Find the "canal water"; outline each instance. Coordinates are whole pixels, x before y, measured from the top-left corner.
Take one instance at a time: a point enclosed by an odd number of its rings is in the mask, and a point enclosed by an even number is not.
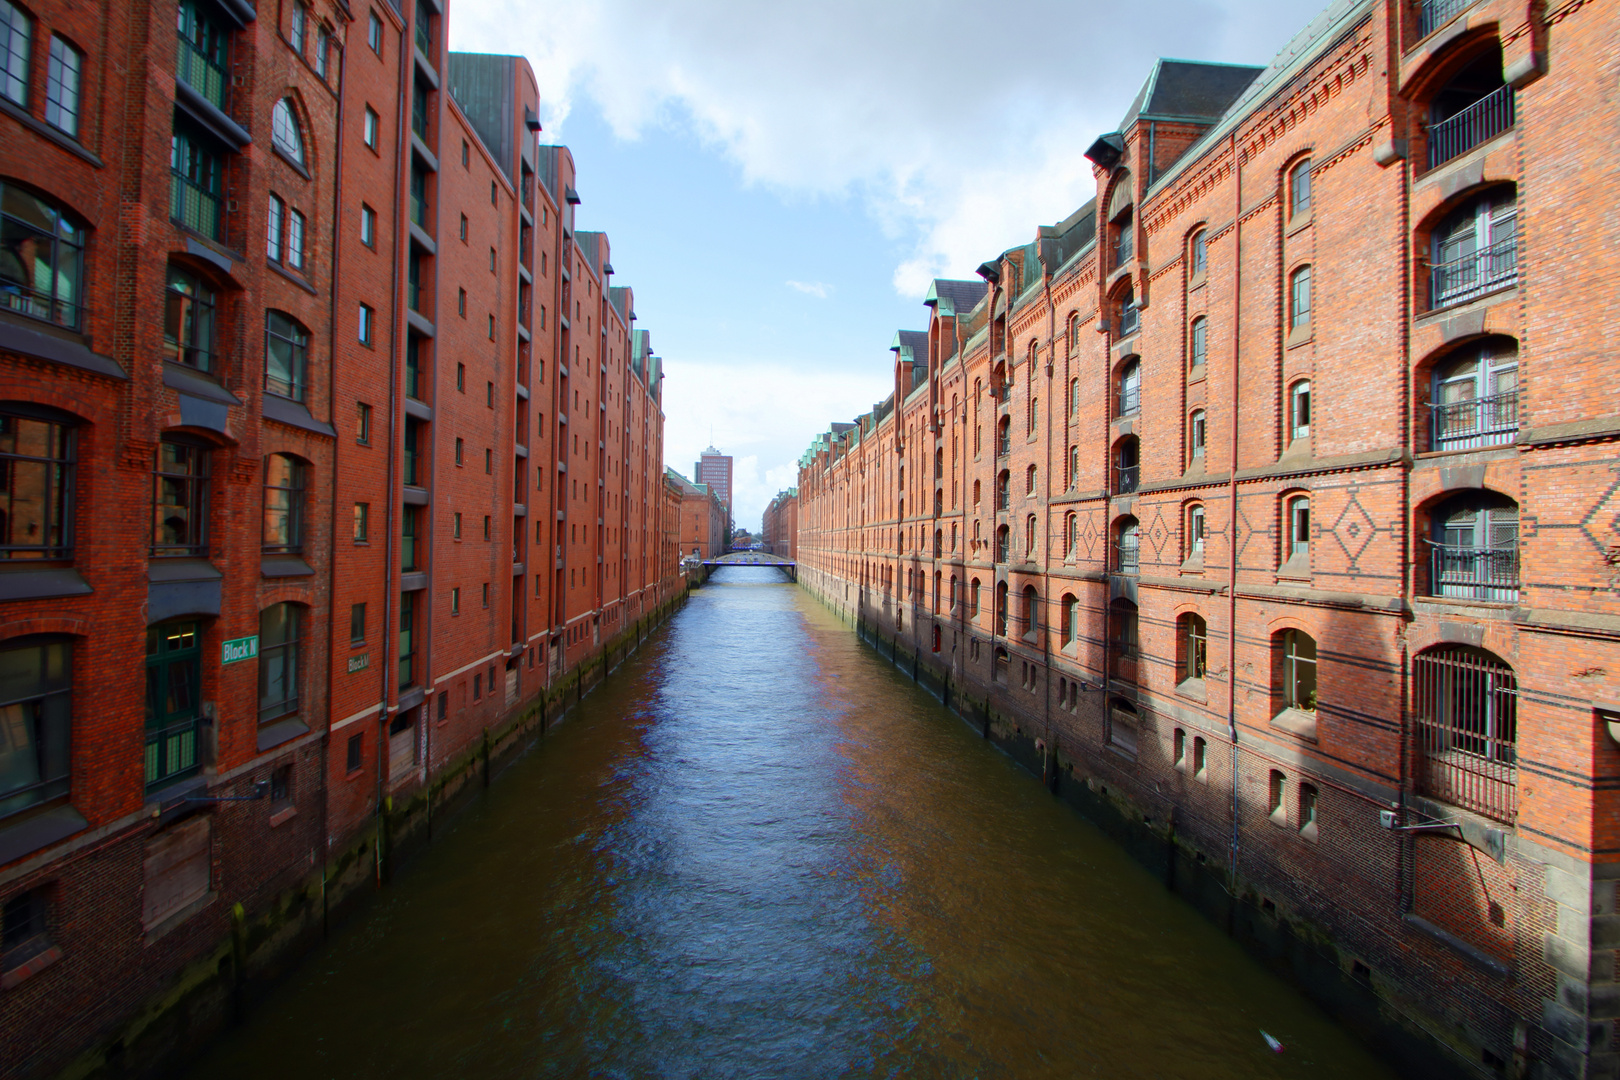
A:
[[[769,568],[721,569],[664,628],[470,806],[437,827],[433,846],[404,866],[374,904],[338,929],[189,1072],[196,1079],[457,1077],[967,1077],[1366,1078],[1392,1075],[1327,1017],[1266,971],[972,730],[863,645],[814,600]],[[1272,1053],[1262,1029],[1287,1047]]]

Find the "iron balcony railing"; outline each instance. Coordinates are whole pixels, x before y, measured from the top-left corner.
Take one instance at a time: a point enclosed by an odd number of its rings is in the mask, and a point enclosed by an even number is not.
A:
[[[1121,308],[1119,337],[1123,338],[1135,333],[1139,330],[1140,324],[1139,310],[1134,301],[1125,305]]]
[[[1005,489],[1001,489],[996,492],[995,509],[1004,511],[1009,509],[1010,501],[1010,492]]]
[[[171,171],[171,215],[172,219],[202,235],[215,240],[220,240],[221,209],[219,197],[196,184],[178,172]]]
[[[1413,710],[1417,755],[1417,785],[1420,793],[1503,822],[1512,822],[1516,815],[1516,680],[1511,668],[1489,656],[1460,649],[1443,649],[1418,655],[1413,662]]]
[[[1512,235],[1431,268],[1431,306],[1436,309],[1463,303],[1490,292],[1514,285],[1517,279],[1517,235]]]
[[[1432,449],[1440,451],[1469,449],[1513,442],[1519,429],[1517,393],[1516,389],[1488,397],[1431,405]]]
[[[145,745],[145,783],[149,789],[192,772],[199,767],[199,745],[198,734],[200,719],[193,717],[167,727],[147,730]]]
[[[1519,584],[1519,563],[1517,547],[1465,547],[1433,544],[1431,561],[1431,587],[1433,595],[1460,598],[1507,602],[1517,600]]]
[[[997,540],[996,547],[995,561],[999,563],[1006,563],[1009,559],[1009,539],[1004,535]]]
[[[1136,465],[1116,466],[1116,494],[1127,494],[1134,493],[1138,487],[1140,466]]]
[[[1139,573],[1139,545],[1134,539],[1128,542],[1123,541],[1117,544],[1115,552],[1116,572],[1127,575],[1133,575]]]
[[[1140,411],[1140,385],[1135,383],[1121,385],[1118,402],[1119,416],[1126,416],[1134,414]]]
[[[1514,123],[1514,94],[1511,85],[1504,84],[1453,116],[1432,125],[1429,130],[1429,167],[1433,168],[1460,155],[1511,128]]]
[[[1010,429],[1002,431],[998,437],[996,452],[998,457],[1010,455],[1011,446]]]
[[[1449,22],[1457,15],[1474,4],[1478,0],[1423,0],[1419,7],[1419,38],[1426,37],[1437,29]]]
[[[183,33],[178,39],[177,76],[210,103],[223,112],[226,107],[226,89],[229,84],[228,72],[198,49]]]

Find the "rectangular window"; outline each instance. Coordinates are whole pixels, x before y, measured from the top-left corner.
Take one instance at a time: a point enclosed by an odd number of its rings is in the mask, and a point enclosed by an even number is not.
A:
[[[1318,792],[1314,785],[1300,784],[1298,796],[1299,806],[1298,822],[1301,834],[1308,839],[1315,839],[1317,834],[1317,814]]]
[[[1284,804],[1284,797],[1286,781],[1284,774],[1277,770],[1271,770],[1269,774],[1268,797],[1268,809],[1273,820],[1286,821],[1286,812]]]
[[[154,475],[154,521],[151,554],[155,556],[183,556],[206,557],[208,536],[209,452],[203,445],[164,439],[157,448]]]
[[[486,542],[491,539],[491,516],[485,515],[483,519],[483,537]]]
[[[363,733],[358,733],[348,737],[346,753],[346,771],[348,775],[355,775],[362,769],[363,747]]]
[[[361,303],[358,310],[358,339],[362,344],[371,345],[373,341],[373,330],[374,312],[371,306]]]
[[[291,7],[289,27],[289,43],[296,52],[303,54],[305,47],[308,15],[307,10],[301,3],[293,3]]]
[[[302,269],[305,264],[305,247],[306,219],[298,210],[291,210],[289,217],[286,260],[287,267],[294,269]]]
[[[326,27],[323,25],[317,28],[315,59],[315,68],[317,73],[323,80],[327,78],[329,65],[330,36]]]
[[[481,700],[483,687],[482,680],[482,673],[475,673],[473,680],[472,695],[475,702]]]
[[[0,560],[71,559],[73,555],[72,537],[75,440],[72,426],[30,417],[0,413]]]
[[[366,603],[362,602],[351,605],[351,615],[350,638],[351,644],[361,644],[365,641],[366,619]]]
[[[461,162],[464,167],[468,167],[470,162],[469,145],[468,141],[463,139],[461,145]]]
[[[0,743],[0,818],[68,794],[70,779],[71,688],[71,644],[65,640],[45,642],[33,639],[29,643],[0,651],[0,729],[6,736]],[[8,907],[6,929],[8,953],[12,929]]]
[[[491,247],[489,252],[490,256],[490,270],[492,273],[496,271],[497,267],[497,252],[495,247]]]
[[[375,247],[376,214],[374,209],[366,205],[362,205],[360,235],[362,242],[368,246]]]
[[[382,34],[383,26],[382,21],[373,10],[369,14],[367,42],[370,48],[380,56],[382,47]]]
[[[399,665],[398,684],[401,689],[415,685],[417,672],[414,663],[414,617],[416,592],[403,592],[401,596],[398,639],[399,643]]]
[[[466,307],[467,295],[465,289],[458,289],[458,300],[457,305],[458,311],[458,315],[465,318],[466,314]]]
[[[452,615],[458,615],[460,610],[460,587],[453,587],[450,591],[450,610]]]
[[[418,527],[419,511],[414,505],[402,508],[401,517],[401,571],[413,571],[419,569]]]
[[[457,362],[456,385],[458,391],[464,392],[465,388],[465,364]]]
[[[454,463],[458,466],[464,465],[464,439],[457,437],[454,443]]]
[[[357,443],[364,445],[369,445],[371,440],[371,430],[372,408],[368,403],[357,403]]]
[[[488,407],[493,408],[495,403],[494,385],[493,382],[487,382],[486,387],[486,403]]]
[[[300,608],[290,603],[279,603],[261,612],[259,626],[260,648],[258,660],[259,682],[259,720],[260,724],[299,712],[299,698],[301,626]]]
[[[1309,325],[1311,309],[1311,282],[1312,268],[1308,266],[1296,270],[1291,279],[1291,329]]]
[[[379,145],[380,117],[376,111],[367,105],[364,113],[363,126],[363,142],[373,150],[377,150]]]
[[[353,509],[353,540],[357,543],[369,543],[369,502],[355,502]]]
[[[307,385],[307,357],[309,336],[307,330],[282,312],[270,311],[266,313],[266,349],[265,388],[270,393],[297,401],[304,401]]]
[[[495,318],[493,314],[488,315],[488,334],[489,340],[495,340]]]
[[[460,217],[460,228],[459,237],[461,241],[466,242],[468,238],[468,217],[463,213]]]
[[[409,486],[419,486],[422,462],[418,442],[421,422],[407,419],[404,437],[404,483]]]
[[[8,0],[0,0],[0,95],[21,106],[27,106],[28,74],[32,24],[30,18]]]
[[[299,553],[302,549],[302,531],[304,504],[305,468],[301,461],[286,454],[273,454],[265,462],[262,550],[267,553]]]
[[[491,183],[491,202],[492,206],[498,206],[498,190],[496,181],[492,180]]]
[[[490,602],[490,588],[488,583],[482,584],[482,607],[488,609]],[[492,673],[491,678],[491,685],[493,688],[494,679]]]
[[[486,474],[492,475],[493,471],[492,456],[492,449],[486,448],[485,455],[485,470]]]
[[[46,121],[71,136],[77,137],[79,120],[79,101],[82,64],[82,54],[57,36],[52,35],[48,68],[46,111]]]
[[[452,534],[454,539],[460,539],[462,536],[462,514],[459,512],[454,512],[452,516]]]
[[[282,258],[282,238],[285,210],[282,200],[275,195],[271,195],[268,200],[267,215],[267,257],[272,261],[279,262]]]

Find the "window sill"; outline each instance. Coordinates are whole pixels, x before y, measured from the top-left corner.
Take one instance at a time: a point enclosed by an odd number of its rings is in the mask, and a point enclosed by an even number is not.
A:
[[[0,347],[37,359],[74,367],[126,382],[130,377],[115,360],[93,352],[84,336],[20,315],[0,312]]]
[[[92,588],[71,565],[47,565],[36,562],[20,564],[13,560],[7,560],[12,564],[0,566],[0,601],[13,601],[81,596],[92,594]]]
[[[11,989],[55,963],[62,958],[63,953],[59,946],[50,945],[22,962],[0,973],[0,991]]]
[[[1301,214],[1290,216],[1286,225],[1285,236],[1290,238],[1310,226],[1314,221],[1313,209],[1308,209]]]
[[[319,291],[302,275],[284,266],[281,262],[274,260],[267,260],[267,264],[272,271],[291,282],[310,295],[319,295]]]
[[[1292,349],[1312,342],[1314,336],[1313,325],[1309,322],[1295,327],[1289,332],[1285,341],[1285,349]]]
[[[1319,831],[1317,823],[1313,821],[1300,828],[1299,833],[1301,838],[1309,842],[1313,843],[1317,842],[1319,835]]]
[[[1272,727],[1305,741],[1318,742],[1317,717],[1314,711],[1309,712],[1290,706],[1285,708],[1270,720]]]
[[[1180,566],[1180,572],[1185,575],[1203,576],[1204,570],[1204,553],[1200,550],[1186,559]]]
[[[272,812],[268,820],[269,827],[274,828],[278,827],[297,815],[297,810],[295,806],[286,806]]]
[[[311,175],[306,167],[291,156],[272,140],[272,150],[275,156],[297,172],[304,180],[308,181],[312,179]]]
[[[307,406],[302,403],[267,391],[262,397],[262,414],[264,418],[331,438],[336,438],[336,430],[332,425],[314,418]]]
[[[1189,293],[1204,286],[1207,282],[1208,278],[1208,274],[1207,270],[1194,272],[1190,275],[1187,286],[1187,290]]]
[[[1207,363],[1200,363],[1192,366],[1189,371],[1188,376],[1188,384],[1191,385],[1204,381],[1207,376]]]
[[[1186,679],[1177,684],[1175,691],[1179,695],[1206,705],[1208,701],[1207,689],[1204,677]]]
[[[262,753],[308,732],[309,728],[303,721],[295,716],[274,721],[259,728],[257,738],[257,750]]]
[[[1289,580],[1299,582],[1309,582],[1311,578],[1310,558],[1308,553],[1292,555],[1277,571],[1277,577],[1279,581]]]
[[[97,156],[72,137],[51,126],[38,120],[25,110],[6,99],[0,99],[0,112],[10,116],[34,132],[98,168],[105,168],[104,162]]]
[[[0,865],[7,865],[89,828],[87,820],[69,805],[62,803],[53,807],[35,812],[21,812],[20,820],[0,819]]]

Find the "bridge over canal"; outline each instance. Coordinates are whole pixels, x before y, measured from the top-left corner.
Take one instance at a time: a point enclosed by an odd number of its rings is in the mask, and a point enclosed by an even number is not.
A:
[[[702,560],[707,572],[712,573],[714,569],[727,566],[770,566],[778,568],[791,580],[796,581],[796,562],[774,554],[756,551],[733,551],[716,559]]]

